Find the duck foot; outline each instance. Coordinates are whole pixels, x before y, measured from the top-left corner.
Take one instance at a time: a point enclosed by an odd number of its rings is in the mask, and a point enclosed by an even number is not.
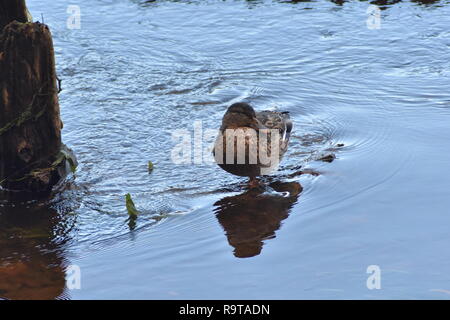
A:
[[[264,184],[255,177],[250,177],[250,179],[248,183],[249,190],[250,189],[254,189],[261,188],[263,185]]]

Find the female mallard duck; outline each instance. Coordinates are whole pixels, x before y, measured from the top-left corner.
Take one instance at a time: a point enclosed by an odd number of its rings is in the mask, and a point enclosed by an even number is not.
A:
[[[221,168],[230,173],[236,175],[249,177],[251,186],[259,185],[256,179],[257,176],[266,175],[277,168],[284,154],[287,150],[291,131],[293,126],[288,112],[262,111],[257,113],[248,103],[235,103],[228,108],[223,118],[219,134],[215,142],[213,154],[217,163]]]

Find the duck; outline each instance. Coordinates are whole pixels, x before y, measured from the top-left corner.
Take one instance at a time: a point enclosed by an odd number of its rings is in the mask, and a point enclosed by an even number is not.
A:
[[[277,169],[282,159],[288,148],[290,136],[293,128],[293,124],[287,111],[281,112],[268,110],[256,112],[250,104],[245,102],[238,102],[229,106],[222,119],[222,123],[217,137],[214,144],[213,153],[214,158],[219,167],[227,172],[237,176],[248,177],[250,189],[261,185],[257,177],[268,175]]]

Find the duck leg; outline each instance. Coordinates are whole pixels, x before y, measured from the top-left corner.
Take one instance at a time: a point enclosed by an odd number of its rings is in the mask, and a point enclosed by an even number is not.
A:
[[[250,179],[248,183],[249,189],[252,189],[259,188],[261,185],[260,181],[255,177],[250,177]]]

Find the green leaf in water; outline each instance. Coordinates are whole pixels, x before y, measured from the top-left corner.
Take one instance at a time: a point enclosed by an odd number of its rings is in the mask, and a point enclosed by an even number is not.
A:
[[[150,161],[148,163],[148,170],[150,174],[153,170],[154,168],[154,167],[153,163]]]
[[[132,199],[130,194],[129,193],[125,195],[126,199],[126,206],[128,213],[130,217],[135,218],[138,216],[139,212],[136,208],[134,203]]]

